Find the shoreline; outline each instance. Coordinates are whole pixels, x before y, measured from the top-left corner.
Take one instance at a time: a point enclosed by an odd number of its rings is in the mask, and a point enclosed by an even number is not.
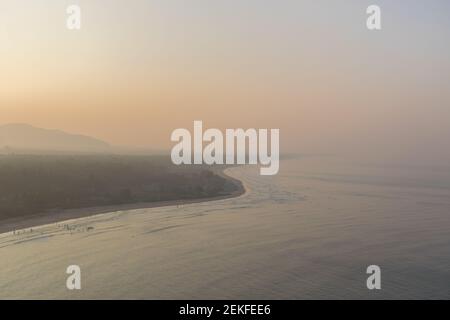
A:
[[[237,188],[233,192],[213,197],[189,199],[170,200],[151,202],[147,202],[127,204],[83,208],[62,210],[58,213],[47,213],[39,214],[27,217],[4,219],[6,220],[0,220],[0,234],[31,228],[54,223],[62,222],[68,220],[76,219],[114,212],[121,211],[143,209],[191,204],[222,200],[231,198],[235,198],[243,195],[248,191],[243,182],[226,174],[225,171],[230,168],[220,169],[213,169],[211,170],[216,174],[221,176],[231,182]]]

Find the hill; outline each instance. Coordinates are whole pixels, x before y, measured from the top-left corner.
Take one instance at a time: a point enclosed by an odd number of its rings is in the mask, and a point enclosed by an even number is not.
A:
[[[40,128],[27,124],[7,124],[0,126],[0,153],[17,153],[33,151],[37,152],[41,151],[52,152],[107,152],[110,148],[109,144],[98,139],[83,135],[73,134],[58,130],[52,130]]]

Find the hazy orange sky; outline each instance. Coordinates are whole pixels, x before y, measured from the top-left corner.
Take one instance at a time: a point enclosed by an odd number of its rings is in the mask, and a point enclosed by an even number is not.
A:
[[[355,153],[375,155],[388,159],[421,159],[433,162],[450,162],[450,40],[450,5],[448,1],[318,1],[196,0],[124,1],[0,0],[0,124],[18,122],[94,136],[114,144],[166,149],[171,146],[170,133],[178,127],[192,127],[193,120],[203,120],[205,127],[232,128],[281,128],[281,152],[319,153]],[[374,2],[382,7],[383,30],[374,32],[366,29],[366,7]],[[82,31],[66,30],[66,6],[79,3],[82,10]]]

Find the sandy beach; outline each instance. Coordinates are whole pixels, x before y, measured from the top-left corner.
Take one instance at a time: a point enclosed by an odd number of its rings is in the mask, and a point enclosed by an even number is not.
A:
[[[233,183],[236,187],[235,191],[222,195],[213,197],[190,199],[185,199],[164,201],[146,202],[118,205],[104,206],[84,208],[74,209],[69,209],[61,211],[50,212],[24,217],[0,220],[0,234],[17,230],[21,230],[43,225],[54,223],[101,214],[120,211],[171,206],[190,204],[219,200],[236,197],[237,197],[247,192],[242,182],[230,176],[225,173],[226,169],[216,170],[213,173],[220,175]]]

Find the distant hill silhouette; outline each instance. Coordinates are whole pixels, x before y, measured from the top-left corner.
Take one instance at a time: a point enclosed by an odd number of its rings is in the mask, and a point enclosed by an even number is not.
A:
[[[53,130],[38,128],[28,124],[8,124],[4,125],[0,125],[0,153],[23,152],[39,152],[43,151],[48,152],[87,152],[92,153],[105,152],[109,152],[111,148],[109,144],[98,139],[87,136],[67,133],[59,130]]]

